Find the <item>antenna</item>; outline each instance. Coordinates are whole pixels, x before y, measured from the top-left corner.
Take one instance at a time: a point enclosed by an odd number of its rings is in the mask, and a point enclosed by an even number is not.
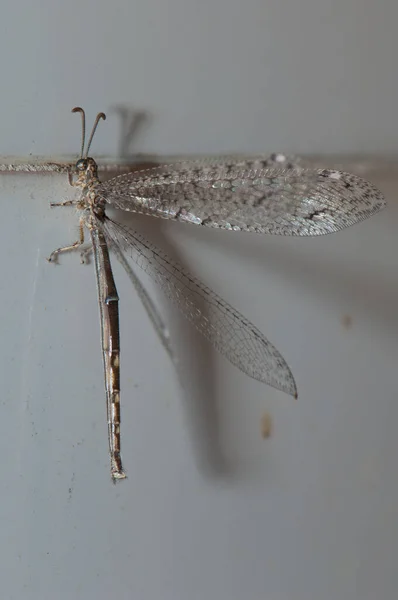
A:
[[[84,156],[85,137],[86,129],[85,111],[80,107],[74,107],[71,112],[74,113],[78,112],[81,114],[82,124],[82,137],[81,146],[80,159],[84,158],[87,158],[90,147],[96,130],[101,119],[106,120],[106,115],[102,112],[97,114],[92,130],[87,147],[85,154]]]

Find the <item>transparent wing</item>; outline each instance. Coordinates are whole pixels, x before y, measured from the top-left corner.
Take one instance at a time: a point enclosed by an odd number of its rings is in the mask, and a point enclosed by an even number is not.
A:
[[[103,224],[105,235],[130,254],[133,259],[161,288],[166,295],[178,306],[182,313],[214,346],[222,354],[249,376],[292,395],[297,396],[295,381],[287,364],[279,352],[263,335],[259,330],[233,308],[177,263],[168,257],[139,234],[107,218]],[[197,307],[201,302],[205,301],[206,309],[205,314]]]
[[[177,363],[177,359],[174,354],[171,345],[169,332],[161,316],[144,287],[129,263],[124,256],[119,244],[117,240],[114,238],[109,241],[109,246],[115,256],[125,270],[133,285],[162,344],[169,355],[173,363]]]
[[[123,210],[148,214],[164,218],[224,229],[287,235],[313,236],[331,233],[352,225],[371,216],[385,206],[385,201],[380,191],[371,184],[357,176],[343,172],[321,169],[314,170],[301,168],[292,163],[279,168],[268,167],[267,160],[236,160],[213,162],[183,163],[168,170],[163,167],[121,175],[99,185],[98,192],[107,203]]]

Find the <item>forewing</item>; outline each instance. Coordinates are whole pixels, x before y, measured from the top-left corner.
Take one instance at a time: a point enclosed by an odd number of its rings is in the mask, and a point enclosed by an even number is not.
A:
[[[217,163],[184,163],[170,171],[163,167],[119,176],[105,182],[99,187],[98,192],[109,204],[121,209],[169,219],[224,229],[287,235],[313,236],[331,233],[352,225],[369,217],[385,207],[385,201],[380,191],[366,181],[352,174],[324,169],[303,169],[292,164],[289,168],[271,168],[260,161],[221,161]]]
[[[279,352],[263,335],[260,331],[236,310],[176,262],[168,257],[139,234],[107,218],[104,223],[105,234],[127,252],[140,267],[160,286],[163,291],[178,307],[182,313],[213,345],[218,351],[249,376],[296,397],[296,385],[290,369]],[[204,312],[198,307],[204,302],[205,308]]]

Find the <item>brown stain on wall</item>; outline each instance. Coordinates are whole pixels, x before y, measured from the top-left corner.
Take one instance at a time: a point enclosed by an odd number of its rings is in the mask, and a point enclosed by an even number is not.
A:
[[[272,419],[271,415],[267,412],[265,413],[264,413],[261,419],[261,435],[263,439],[266,439],[270,437],[272,433]]]
[[[346,314],[342,316],[341,323],[344,329],[348,330],[351,329],[353,321],[353,320],[351,316],[352,315]]]

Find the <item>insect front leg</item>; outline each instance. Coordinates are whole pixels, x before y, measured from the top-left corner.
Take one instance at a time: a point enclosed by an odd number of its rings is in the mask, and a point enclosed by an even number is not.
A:
[[[63,206],[61,207],[68,206],[73,206],[76,204],[75,201],[71,200],[67,200],[69,201],[66,201],[58,203],[50,203],[50,207],[58,207]]]
[[[80,247],[84,244],[84,220],[85,219],[81,218],[79,224],[79,240],[68,246],[61,247],[55,250],[50,254],[49,258],[47,258],[48,262],[56,262],[59,254],[65,252],[74,250]]]
[[[70,206],[74,206],[77,204],[75,200],[68,200],[63,202],[55,203],[50,203],[50,207]],[[73,175],[72,171],[68,170],[68,181],[70,186],[75,187],[77,186],[73,180]]]

